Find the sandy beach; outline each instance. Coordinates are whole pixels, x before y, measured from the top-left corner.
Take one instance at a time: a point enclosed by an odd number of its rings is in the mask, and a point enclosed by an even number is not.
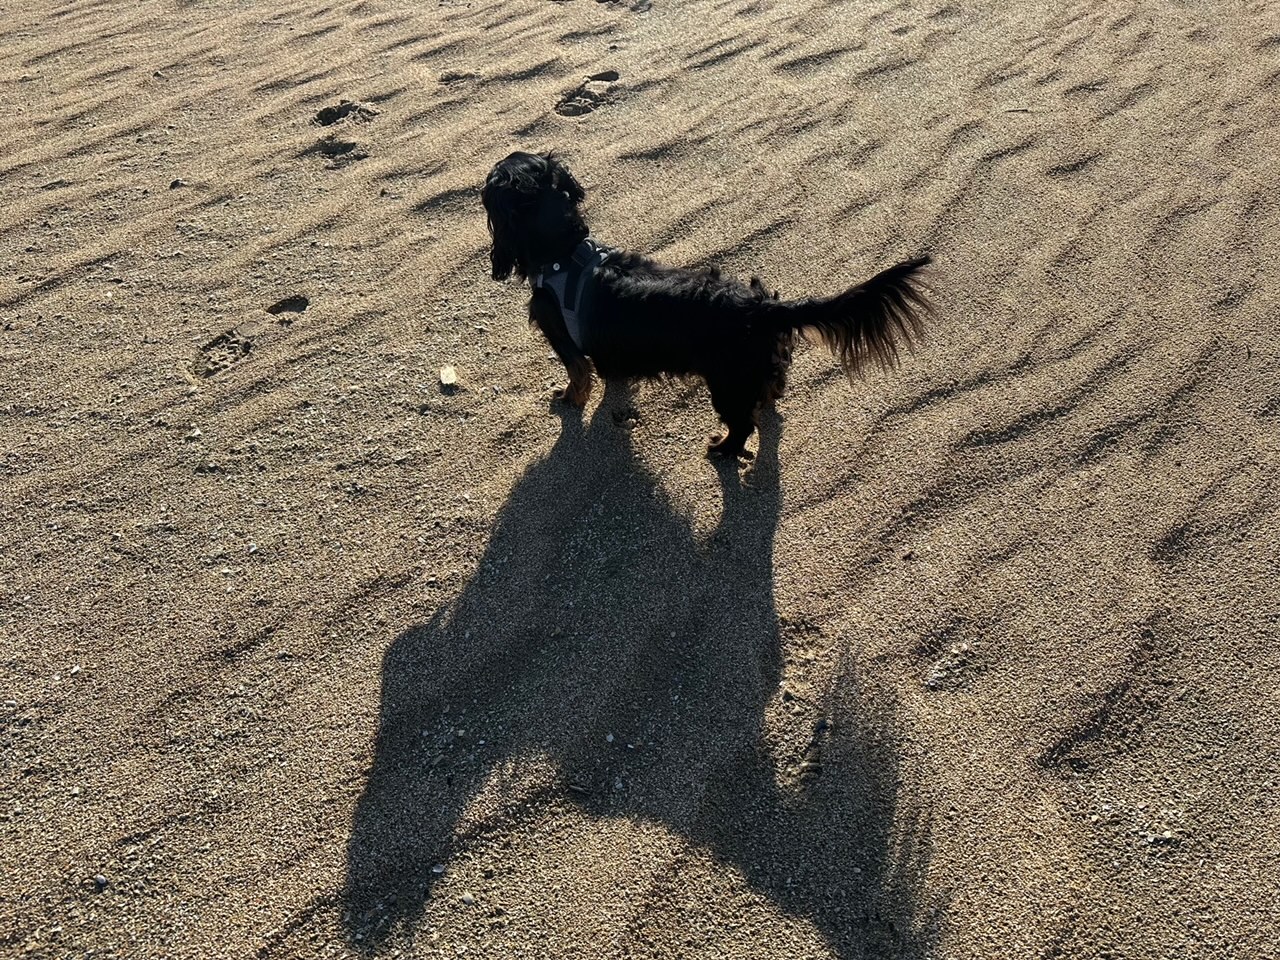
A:
[[[1275,955],[1280,873],[1280,6],[1275,1],[1098,3],[492,0],[10,0],[0,4],[0,83],[9,104],[0,178],[0,956],[159,958],[394,957],[1240,960]],[[895,369],[848,382],[824,347],[804,346],[746,469],[718,469],[703,453],[717,425],[704,386],[691,380],[598,389],[581,415],[552,400],[565,372],[526,321],[527,286],[492,281],[479,187],[492,163],[516,149],[557,150],[583,184],[595,237],[678,264],[760,275],[787,298],[834,293],[918,252],[933,254],[930,338]]]

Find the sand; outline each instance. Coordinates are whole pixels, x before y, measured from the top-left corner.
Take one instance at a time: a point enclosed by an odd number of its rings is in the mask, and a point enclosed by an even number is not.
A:
[[[2,5],[0,72],[7,107],[0,170],[0,955],[130,957],[1247,958],[1274,952],[1280,887],[1280,586],[1280,309],[1280,10],[1274,2],[643,2],[24,1]],[[525,289],[491,281],[478,183],[509,150],[556,148],[584,183],[596,237],[685,265],[716,263],[797,296],[832,292],[928,249],[937,309],[930,339],[895,371],[848,384],[823,348],[804,348],[750,470],[719,470],[702,455],[716,422],[700,384],[649,384],[597,393],[581,418],[550,400],[565,374],[524,321]]]

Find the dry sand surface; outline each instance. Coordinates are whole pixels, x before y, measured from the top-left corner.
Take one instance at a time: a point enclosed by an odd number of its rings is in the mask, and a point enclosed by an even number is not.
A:
[[[1265,2],[910,2],[409,0],[9,0],[0,4],[0,77],[7,113],[0,164],[0,956],[205,958],[387,955],[580,958],[1249,958],[1275,956],[1280,892],[1280,559],[1280,311],[1280,4]],[[565,374],[524,321],[526,289],[490,280],[478,183],[513,148],[560,149],[588,190],[588,216],[602,241],[764,278],[790,296],[832,292],[922,249],[936,255],[933,337],[895,372],[848,384],[825,349],[805,348],[751,470],[718,470],[702,453],[715,422],[701,384],[655,383],[597,393],[582,417],[551,402]]]

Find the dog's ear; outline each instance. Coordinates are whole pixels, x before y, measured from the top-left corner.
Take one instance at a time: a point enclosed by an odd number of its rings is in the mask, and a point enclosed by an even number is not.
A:
[[[512,244],[511,213],[505,209],[505,198],[501,198],[489,211],[488,223],[492,239],[490,255],[493,280],[505,280],[510,276],[516,265],[516,256]]]
[[[490,255],[492,267],[492,275],[495,280],[503,280],[510,276],[515,266],[515,257],[511,245],[511,232],[510,189],[503,181],[507,178],[500,163],[490,174],[482,190],[482,200],[487,216],[488,227],[492,240]]]
[[[505,280],[510,276],[515,267],[515,257],[509,245],[505,240],[505,231],[496,229],[493,233],[493,243],[490,253],[493,280]]]
[[[585,191],[565,165],[553,154],[547,154],[546,159],[550,167],[553,187],[557,190],[566,193],[574,203],[581,203],[585,198]]]

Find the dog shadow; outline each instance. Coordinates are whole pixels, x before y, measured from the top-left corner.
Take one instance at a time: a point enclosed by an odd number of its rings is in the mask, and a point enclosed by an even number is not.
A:
[[[589,816],[658,823],[727,866],[786,913],[811,920],[837,957],[922,957],[930,954],[932,925],[918,898],[928,849],[919,824],[905,826],[890,712],[865,693],[852,672],[812,718],[794,719],[800,705],[784,699],[782,635],[773,600],[773,540],[781,505],[777,458],[780,418],[766,417],[754,468],[743,476],[731,465],[720,471],[725,506],[715,531],[701,538],[631,451],[629,433],[615,425],[609,394],[590,421],[565,413],[563,431],[549,454],[520,479],[497,520],[483,560],[456,600],[398,636],[385,655],[380,719],[374,761],[354,816],[342,904],[346,935],[353,946],[372,953],[416,928],[452,858],[540,807],[573,804]],[[780,760],[765,719],[781,712],[803,728],[807,742]],[[497,825],[470,811],[482,793],[500,808]]]

